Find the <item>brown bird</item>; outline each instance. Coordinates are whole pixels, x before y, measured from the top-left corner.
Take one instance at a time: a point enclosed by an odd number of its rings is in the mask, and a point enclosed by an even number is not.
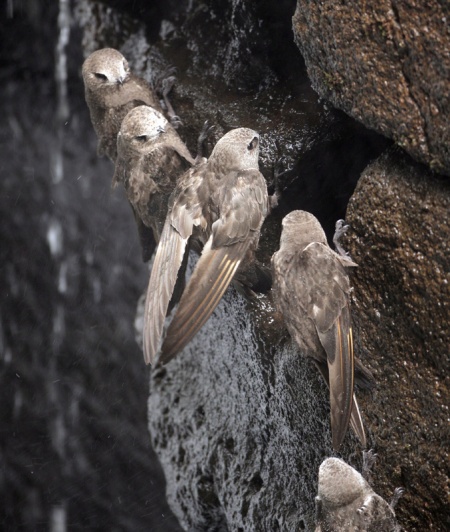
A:
[[[280,249],[272,256],[272,267],[274,280],[273,289],[274,300],[278,309],[283,315],[287,329],[303,354],[313,359],[330,389],[330,403],[333,446],[338,449],[344,438],[349,422],[363,445],[366,445],[365,432],[356,399],[353,392],[355,363],[349,302],[350,285],[347,268],[357,266],[350,259],[335,252],[328,246],[325,234],[318,220],[310,213],[303,211],[293,211],[284,218],[282,223],[283,229],[280,242]],[[363,386],[368,387],[372,377],[369,371],[356,361],[357,376]]]
[[[153,108],[144,105],[133,108],[123,120],[117,139],[117,157],[115,167],[114,182],[123,184],[128,198],[136,217],[143,250],[144,260],[149,259],[161,235],[167,213],[169,198],[180,176],[194,164],[194,160],[183,142],[175,130],[162,114]],[[153,232],[153,238],[149,239],[148,228]]]
[[[190,239],[194,238],[206,245],[180,301],[179,306],[167,331],[158,362],[165,363],[175,356],[189,342],[211,315],[238,270],[244,270],[254,261],[254,253],[258,244],[261,226],[267,214],[269,205],[266,183],[258,168],[259,144],[259,135],[251,129],[239,128],[229,132],[218,141],[207,161],[189,170],[180,181],[170,199],[168,214],[155,258],[148,287],[144,319],[144,356],[146,363],[154,363],[157,354],[168,304]]]
[[[130,110],[139,105],[147,105],[162,113],[162,109],[159,100],[149,83],[131,72],[127,60],[119,51],[111,48],[104,48],[94,52],[83,62],[82,71],[85,89],[85,97],[90,113],[92,123],[99,140],[97,152],[99,156],[107,155],[114,163],[117,155],[116,148],[117,135],[123,119]],[[178,117],[172,116],[177,124]]]
[[[365,478],[356,470],[338,458],[328,458],[322,462],[319,471],[318,494],[316,498],[316,527],[315,532],[339,532],[343,531],[354,532],[363,531],[398,532],[402,529],[397,522],[395,515],[394,508],[404,491],[401,487],[396,489],[392,501],[389,503],[375,493]]]

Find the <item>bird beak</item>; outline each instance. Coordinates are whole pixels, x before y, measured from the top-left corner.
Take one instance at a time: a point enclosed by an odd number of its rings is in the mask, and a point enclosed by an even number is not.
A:
[[[118,79],[118,84],[122,86],[128,79],[129,77],[129,72],[127,72],[125,71]]]

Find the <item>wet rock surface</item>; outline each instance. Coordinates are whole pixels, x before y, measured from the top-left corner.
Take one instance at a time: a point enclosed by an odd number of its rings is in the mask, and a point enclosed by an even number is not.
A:
[[[427,163],[434,170],[450,175],[450,141],[448,123],[450,112],[449,87],[450,71],[450,36],[448,18],[450,14],[447,3],[435,0],[426,4],[420,1],[396,2],[375,0],[362,3],[327,0],[323,2],[308,2],[298,1],[293,23],[296,41],[305,60],[314,89],[333,104],[369,127],[393,139],[417,160]]]
[[[448,444],[449,377],[450,271],[449,251],[450,227],[448,215],[450,204],[450,182],[435,177],[423,166],[415,163],[399,150],[391,150],[365,170],[349,203],[346,220],[352,227],[346,244],[353,259],[359,266],[353,274],[354,298],[352,309],[357,341],[365,356],[365,362],[375,375],[377,386],[375,399],[368,401],[362,400],[362,407],[373,438],[372,444],[383,462],[383,467],[377,467],[375,489],[385,493],[392,492],[398,485],[407,488],[396,512],[400,521],[407,530],[445,530],[449,523],[446,508],[446,491],[449,479]]]

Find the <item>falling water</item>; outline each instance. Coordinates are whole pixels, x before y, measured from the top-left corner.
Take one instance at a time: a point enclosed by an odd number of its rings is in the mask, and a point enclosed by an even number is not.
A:
[[[57,108],[56,113],[57,135],[57,142],[54,150],[52,154],[52,177],[54,185],[58,183],[64,178],[63,154],[62,153],[63,147],[64,127],[69,117],[70,113],[67,94],[67,56],[66,49],[69,42],[71,16],[69,0],[59,0],[58,28],[59,32],[55,52],[55,78],[57,90]]]

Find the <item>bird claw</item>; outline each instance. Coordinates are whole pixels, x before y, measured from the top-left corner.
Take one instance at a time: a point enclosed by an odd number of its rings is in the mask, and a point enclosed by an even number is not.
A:
[[[178,115],[170,115],[169,113],[169,117],[171,125],[176,129],[180,126],[184,125],[181,119]]]
[[[375,454],[371,448],[369,451],[363,451],[363,461],[361,474],[366,481],[370,482],[373,466],[374,466],[379,455]]]
[[[339,254],[343,257],[352,260],[348,252],[344,250],[339,241],[342,236],[346,234],[350,226],[346,224],[345,220],[340,219],[336,221],[335,232],[333,238],[333,242],[336,249]]]
[[[163,97],[165,99],[172,89],[176,82],[176,77],[174,76],[170,76],[163,78],[161,81],[161,94]]]
[[[215,129],[217,127],[214,125],[210,125],[210,121],[206,120],[203,125],[202,129],[200,132],[197,142],[197,151],[196,162],[200,162],[203,158],[204,146],[205,141],[206,141]]]
[[[176,76],[173,74],[177,71],[175,67],[167,67],[162,73],[159,77],[156,82],[155,87],[156,92],[162,96],[161,106],[166,110],[172,126],[176,129],[183,124],[179,116],[175,113],[173,108],[168,98],[168,95],[172,89],[176,82]]]
[[[209,120],[206,120],[203,125],[201,131],[199,135],[198,142],[202,142],[203,143],[212,133],[215,129],[217,127],[213,124],[211,126]]]
[[[394,491],[394,494],[389,505],[393,510],[398,503],[400,499],[404,494],[405,492],[405,488],[401,487],[397,487]]]
[[[156,79],[154,83],[154,87],[156,92],[162,96],[167,95],[173,87],[176,81],[176,67],[169,66],[163,70]]]
[[[371,495],[365,499],[363,503],[357,510],[357,514],[361,516],[366,513],[367,510],[372,503],[372,497]]]

